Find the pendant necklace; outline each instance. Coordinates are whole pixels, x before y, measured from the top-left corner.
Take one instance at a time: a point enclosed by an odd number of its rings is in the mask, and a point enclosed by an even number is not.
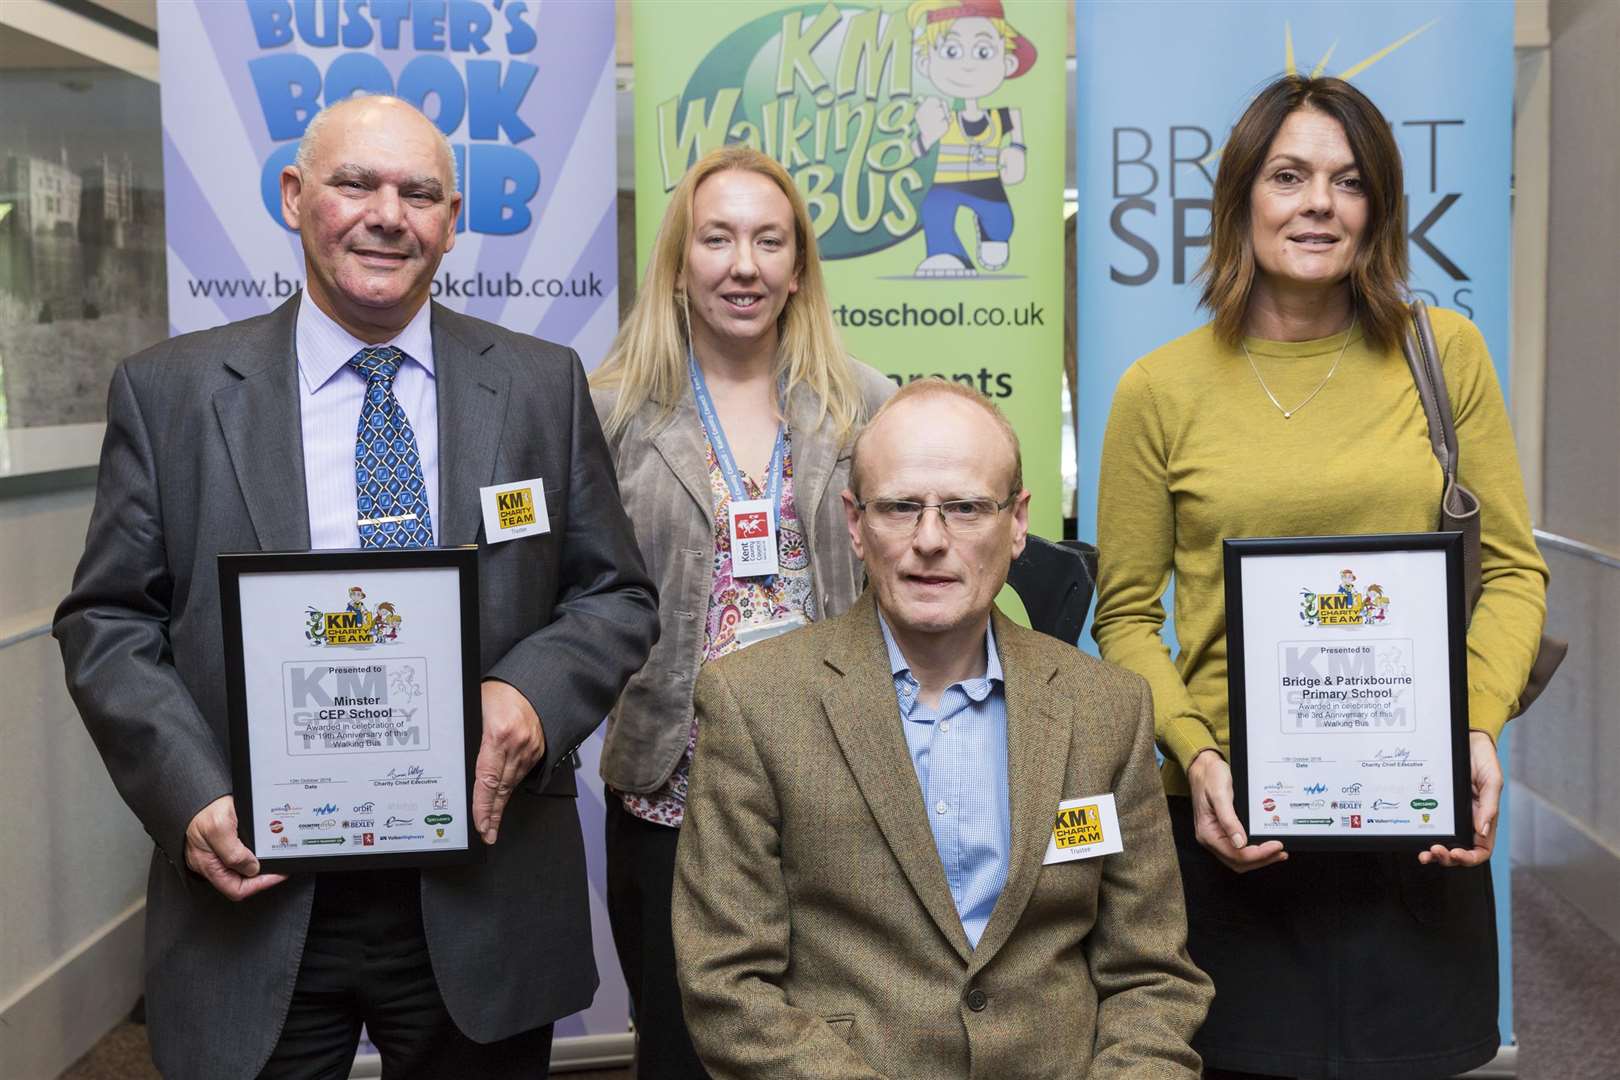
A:
[[[1345,353],[1356,322],[1356,316],[1353,315],[1351,322],[1345,333],[1344,341],[1336,358],[1326,375],[1306,397],[1291,409],[1285,408],[1266,384],[1245,343],[1240,340],[1240,345],[1262,390],[1277,410],[1282,413],[1285,420],[1289,419],[1318,395],[1335,373]]]

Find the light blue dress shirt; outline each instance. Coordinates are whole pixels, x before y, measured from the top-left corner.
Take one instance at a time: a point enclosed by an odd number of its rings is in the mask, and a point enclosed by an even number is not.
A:
[[[919,702],[920,687],[880,613],[880,626],[888,653],[904,734],[918,779],[936,846],[967,939],[976,947],[1007,879],[1010,855],[1007,718],[1003,675],[992,629],[986,628],[986,670],[983,676],[954,683],[944,691],[936,710]]]
[[[356,434],[367,385],[366,377],[346,363],[367,344],[347,332],[305,295],[300,298],[295,334],[299,379],[301,426],[307,506],[312,549],[358,548],[360,543],[356,505],[355,456]],[[395,375],[394,391],[416,434],[435,539],[439,539],[439,455],[436,394],[429,303],[425,303],[398,336],[386,342],[411,357]]]

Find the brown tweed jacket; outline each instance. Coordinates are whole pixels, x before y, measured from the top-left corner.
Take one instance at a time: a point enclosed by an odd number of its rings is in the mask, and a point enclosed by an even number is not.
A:
[[[969,1078],[1198,1077],[1201,1061],[1188,1044],[1213,998],[1210,981],[1188,958],[1182,892],[1162,790],[1154,766],[1150,693],[1143,679],[994,615],[1008,714],[1012,857],[1007,882],[976,950],[967,943],[941,866],[903,732],[871,592],[851,612],[705,666],[696,685],[699,739],[674,885],[673,925],[686,1016],[695,1045],[716,1080],[771,1078]],[[1125,846],[1122,854],[1042,866],[1060,799],[1114,792]]]

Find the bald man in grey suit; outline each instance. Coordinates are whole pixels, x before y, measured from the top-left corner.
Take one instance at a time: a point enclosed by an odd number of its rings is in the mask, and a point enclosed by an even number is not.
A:
[[[596,985],[571,753],[597,726],[657,636],[656,600],[626,517],[576,354],[428,303],[432,275],[454,240],[459,201],[449,146],[427,118],[397,98],[367,97],[332,106],[312,123],[296,163],[282,174],[283,214],[304,240],[307,290],[269,315],[178,338],[124,361],[113,378],[96,502],[84,556],[55,622],[70,689],[115,783],[157,846],[149,878],[146,955],[148,1014],[154,1058],[166,1077],[346,1076],[364,1021],[392,1076],[545,1077],[554,1020],[589,1005]],[[228,749],[216,554],[224,551],[478,543],[483,737],[476,768],[473,824],[491,846],[481,865],[414,871],[356,871],[287,877],[265,873],[237,838]],[[388,358],[386,399],[404,411],[423,471],[421,503],[395,513],[418,531],[410,544],[387,544],[353,479],[361,403],[379,400],[374,355]],[[551,532],[491,546],[481,527],[480,486],[542,477]]]

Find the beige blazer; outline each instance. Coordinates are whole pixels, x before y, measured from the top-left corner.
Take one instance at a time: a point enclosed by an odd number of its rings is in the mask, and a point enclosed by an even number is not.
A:
[[[673,928],[686,1018],[696,1048],[716,1080],[915,1078],[919,1080],[1198,1077],[1201,1059],[1188,1045],[1212,998],[1211,981],[1188,959],[1181,884],[1153,752],[1150,692],[1142,678],[994,615],[1007,704],[1012,855],[1007,882],[976,950],[968,945],[944,875],[903,731],[871,593],[847,614],[706,665],[697,682],[699,743],[679,846],[673,901]],[[1060,799],[1114,793],[1124,842],[1124,853],[1047,866],[1042,864]]]
[[[623,504],[634,527],[641,553],[658,590],[661,634],[646,665],[630,681],[609,718],[599,770],[605,782],[616,790],[641,793],[656,791],[669,779],[687,745],[693,713],[693,684],[702,659],[714,557],[714,511],[706,462],[706,440],[690,394],[681,399],[668,423],[659,425],[660,406],[648,402],[610,443]],[[862,588],[863,571],[852,550],[839,495],[846,486],[854,432],[840,441],[827,421],[816,422],[819,400],[808,392],[794,392],[788,403],[794,489],[800,518],[806,529],[812,573],[821,618],[844,612]],[[852,361],[867,417],[898,389],[892,381],[867,365]],[[593,389],[592,396],[599,418],[605,422],[618,396],[613,389]]]

